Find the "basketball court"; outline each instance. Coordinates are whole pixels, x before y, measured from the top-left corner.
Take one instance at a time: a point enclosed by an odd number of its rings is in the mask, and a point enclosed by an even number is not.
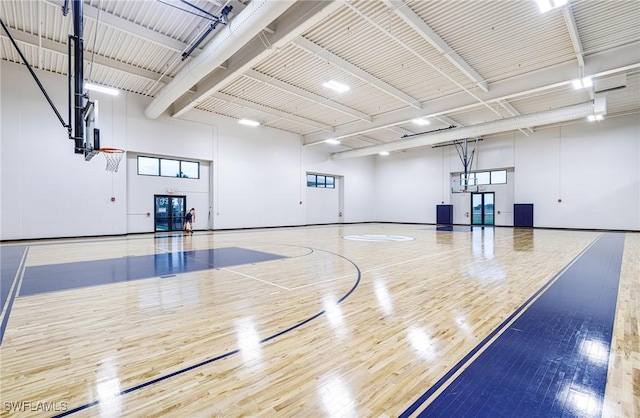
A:
[[[430,225],[364,224],[356,225],[266,229],[120,237],[26,242],[2,247],[3,268],[11,270],[13,281],[4,285],[1,355],[3,401],[39,399],[41,415],[106,416],[300,416],[501,416],[515,410],[527,416],[615,416],[639,400],[622,386],[634,364],[627,351],[637,337],[623,332],[634,320],[640,238],[637,234],[475,227],[442,230]]]
[[[492,417],[626,418],[640,416],[640,118],[640,3],[636,0],[437,1],[109,0],[0,1],[0,211],[0,417]]]

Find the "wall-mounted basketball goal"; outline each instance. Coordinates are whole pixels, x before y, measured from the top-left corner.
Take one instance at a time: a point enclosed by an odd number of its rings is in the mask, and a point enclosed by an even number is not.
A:
[[[98,121],[99,108],[97,99],[93,101],[88,101],[83,111],[85,128],[84,133],[85,138],[83,143],[84,155],[85,161],[90,161],[96,155],[100,153],[106,158],[106,170],[112,172],[117,172],[121,160],[125,153],[123,149],[104,147],[100,147],[100,131]]]
[[[26,57],[22,52],[5,23],[0,18],[0,25],[5,32],[62,125],[67,129],[69,138],[74,141],[74,153],[83,154],[86,161],[90,161],[97,153],[102,153],[106,159],[106,170],[116,173],[125,151],[121,149],[100,147],[100,131],[98,125],[98,101],[91,101],[88,94],[84,92],[83,26],[83,0],[71,0],[74,34],[69,36],[68,77],[68,96],[69,100],[68,107],[68,122],[64,120],[40,81]],[[65,17],[68,12],[69,1],[65,1],[62,8],[62,12]],[[73,77],[73,92],[71,87]],[[74,53],[71,55],[72,45]]]

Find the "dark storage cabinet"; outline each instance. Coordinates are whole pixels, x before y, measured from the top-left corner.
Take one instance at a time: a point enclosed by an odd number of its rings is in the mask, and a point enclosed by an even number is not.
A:
[[[533,227],[533,204],[524,204],[514,204],[514,227]]]
[[[449,225],[453,224],[453,205],[437,205],[437,214],[436,223],[438,224]]]

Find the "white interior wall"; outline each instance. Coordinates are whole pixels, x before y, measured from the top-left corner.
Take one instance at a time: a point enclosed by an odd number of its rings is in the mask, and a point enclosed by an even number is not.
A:
[[[340,211],[340,182],[336,181],[336,188],[325,188],[307,187],[305,196],[306,206],[306,223],[310,225],[323,224],[340,223],[340,217],[339,215]]]
[[[618,117],[608,117],[603,122],[593,123],[579,121],[559,127],[541,129],[527,136],[519,132],[492,137],[479,142],[471,171],[514,167],[514,171],[509,173],[507,186],[486,186],[484,191],[496,191],[497,225],[513,225],[513,203],[534,203],[534,227],[628,230],[640,230],[640,121],[636,114]],[[435,206],[441,202],[454,204],[454,224],[470,224],[466,214],[471,206],[469,196],[463,194],[443,195],[439,178],[449,179],[450,172],[461,172],[463,168],[454,147],[416,149],[377,158],[376,171],[378,219],[386,221],[435,223]]]
[[[155,195],[168,195],[185,196],[186,200],[187,210],[193,207],[196,211],[196,222],[194,226],[196,230],[209,229],[209,195],[210,161],[201,161],[191,158],[187,161],[195,161],[200,163],[200,179],[169,177],[163,177],[143,175],[137,175],[137,153],[127,153],[127,162],[129,174],[127,188],[128,193],[127,206],[128,233],[147,232],[154,231],[155,227],[154,223]],[[165,155],[158,155],[150,153],[143,153],[139,155],[158,157],[168,157]]]
[[[514,165],[514,148],[515,140],[518,134],[509,133],[501,135],[496,135],[477,142],[476,148],[470,169],[470,171],[486,171],[500,169],[507,169],[507,184],[496,184],[479,186],[478,192],[495,192],[495,206],[494,221],[497,226],[513,226],[513,205],[515,201],[515,180],[518,174],[513,171]],[[466,225],[471,223],[471,197],[469,193],[456,193],[451,195],[451,202],[454,207],[453,223]],[[459,156],[454,147],[446,147],[450,160],[451,172],[463,172],[464,168]],[[468,153],[472,152],[473,146],[469,141],[468,148]]]
[[[329,156],[327,150],[320,147],[303,147],[299,135],[263,127],[250,127],[238,124],[236,120],[215,115],[193,109],[184,116],[190,120],[205,123],[215,123],[218,134],[214,145],[213,198],[214,229],[241,228],[263,226],[285,226],[325,223],[323,208],[334,204],[333,194],[325,202],[321,199],[309,200],[306,184],[306,172],[312,172],[344,177],[344,222],[363,222],[375,220],[371,179],[375,173],[371,158],[342,161],[333,161]]]
[[[106,173],[104,158],[99,155],[89,162],[85,162],[83,155],[74,153],[74,144],[25,67],[2,61],[0,65],[1,100],[1,179],[2,199],[0,240],[15,239],[119,234],[126,233],[126,165],[116,174]],[[123,97],[116,98],[91,96],[100,100],[100,111],[107,123],[101,126],[103,138],[121,138],[121,126],[116,122],[125,116],[121,105]],[[66,77],[37,71],[39,77],[63,118],[67,119],[67,88]],[[123,147],[124,142],[105,140],[103,146]],[[117,197],[113,203],[110,197]]]
[[[125,93],[115,97],[91,93],[93,99],[99,99],[102,146],[124,148],[131,153],[115,175],[105,171],[102,155],[89,162],[73,152],[73,143],[23,65],[1,62],[0,66],[1,158],[0,240],[35,238],[102,235],[152,231],[152,220],[145,215],[153,212],[153,195],[169,188],[184,189],[182,185],[171,187],[164,178],[154,179],[137,175],[134,162],[137,153],[201,161],[202,175],[189,202],[196,202],[200,221],[211,207],[211,228],[218,229],[309,224],[310,203],[306,188],[306,171],[344,177],[344,222],[384,221],[434,223],[437,203],[455,203],[450,193],[449,174],[462,168],[453,147],[417,149],[384,157],[379,156],[333,161],[326,146],[302,147],[300,136],[264,127],[252,128],[239,125],[235,120],[195,110],[188,113],[188,121],[164,117],[150,121],[142,115],[149,98]],[[636,115],[604,119],[603,123],[577,123],[539,130],[528,136],[519,133],[481,140],[473,170],[513,167],[513,202],[534,204],[535,226],[542,227],[640,230],[640,123]],[[37,72],[54,102],[66,118],[67,98],[66,77]]]
[[[374,157],[368,157],[336,161],[330,158],[330,153],[334,149],[328,145],[318,145],[303,148],[302,159],[302,187],[306,190],[306,172],[319,173],[341,177],[338,191],[341,195],[331,197],[339,199],[343,196],[342,210],[343,214],[341,222],[349,223],[358,222],[370,222],[379,220],[376,212],[375,201],[375,190],[377,186],[375,182],[375,162]],[[318,202],[310,201],[303,201],[303,206],[308,207],[313,205],[314,209],[307,209],[310,213],[307,219],[307,223],[324,223],[314,213],[318,212]],[[322,194],[314,193],[315,197],[321,197]]]
[[[376,156],[375,192],[377,213],[378,220],[396,222],[435,223],[436,215],[436,205],[442,202],[449,203],[449,190],[441,186],[448,183],[450,166],[449,157],[444,148],[422,148],[402,153],[392,153],[387,156]]]
[[[478,192],[494,192],[494,224],[498,226],[513,226],[513,215],[514,193],[515,173],[509,169],[507,172],[507,184],[502,184],[484,185],[479,187]],[[471,193],[451,193],[451,203],[453,206],[453,220],[454,224],[467,225],[471,225]]]
[[[2,157],[1,181],[2,189],[0,240],[35,238],[106,235],[153,231],[153,196],[171,188],[188,197],[188,205],[198,208],[197,228],[203,228],[210,211],[211,219],[205,226],[216,229],[297,225],[307,224],[306,171],[319,171],[344,176],[349,195],[345,200],[345,210],[351,222],[373,221],[371,185],[373,166],[368,159],[336,163],[330,160],[325,152],[304,148],[298,135],[263,127],[253,128],[239,125],[236,120],[195,110],[188,113],[188,119],[179,120],[164,116],[156,120],[145,119],[143,112],[150,98],[124,93],[116,97],[91,93],[100,103],[99,121],[103,146],[122,148],[129,152],[115,175],[105,171],[103,157],[98,155],[90,163],[73,153],[73,144],[24,66],[1,62],[1,140],[0,153]],[[201,161],[201,180],[141,176],[137,175],[137,154]],[[67,103],[66,77],[37,71],[40,79],[61,112],[66,115]]]
[[[600,123],[579,123],[539,130],[535,135],[518,137],[515,150],[516,180],[516,202],[521,203],[534,203],[534,225],[540,227],[567,228],[587,228],[625,230],[640,230],[640,120],[636,114],[618,117],[608,117]]]
[[[151,98],[126,93],[126,117],[123,123],[125,127],[128,172],[127,181],[127,233],[150,232],[154,231],[154,195],[185,195],[188,208],[196,208],[197,218],[195,229],[210,229],[209,217],[210,203],[209,194],[210,172],[216,135],[216,127],[210,124],[185,121],[162,116],[155,120],[151,120],[144,116],[144,110],[150,102]],[[193,179],[137,175],[137,159],[139,155],[200,162],[200,179]]]
[[[214,219],[214,227],[218,229],[270,226],[299,225],[304,223],[304,213],[299,204],[300,198],[300,159],[299,140],[298,136],[262,127],[251,127],[240,125],[234,120],[220,121],[220,135],[215,154],[214,188],[215,192],[214,201],[215,214]]]

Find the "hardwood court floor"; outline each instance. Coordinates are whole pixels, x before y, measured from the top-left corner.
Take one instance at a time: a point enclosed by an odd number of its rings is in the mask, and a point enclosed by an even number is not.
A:
[[[219,416],[394,417],[402,413],[602,234],[598,232],[485,228],[438,231],[430,225],[363,224],[353,225],[195,233],[191,235],[136,235],[127,237],[20,242],[0,247],[4,251],[24,248],[25,260],[16,268],[15,297],[4,300],[3,320],[7,319],[0,348],[2,416],[49,416],[71,412],[73,416],[138,416],[215,417]],[[640,338],[638,332],[640,261],[640,233],[626,233],[603,413],[603,417],[631,417],[640,415]],[[343,239],[355,235],[361,240]]]

